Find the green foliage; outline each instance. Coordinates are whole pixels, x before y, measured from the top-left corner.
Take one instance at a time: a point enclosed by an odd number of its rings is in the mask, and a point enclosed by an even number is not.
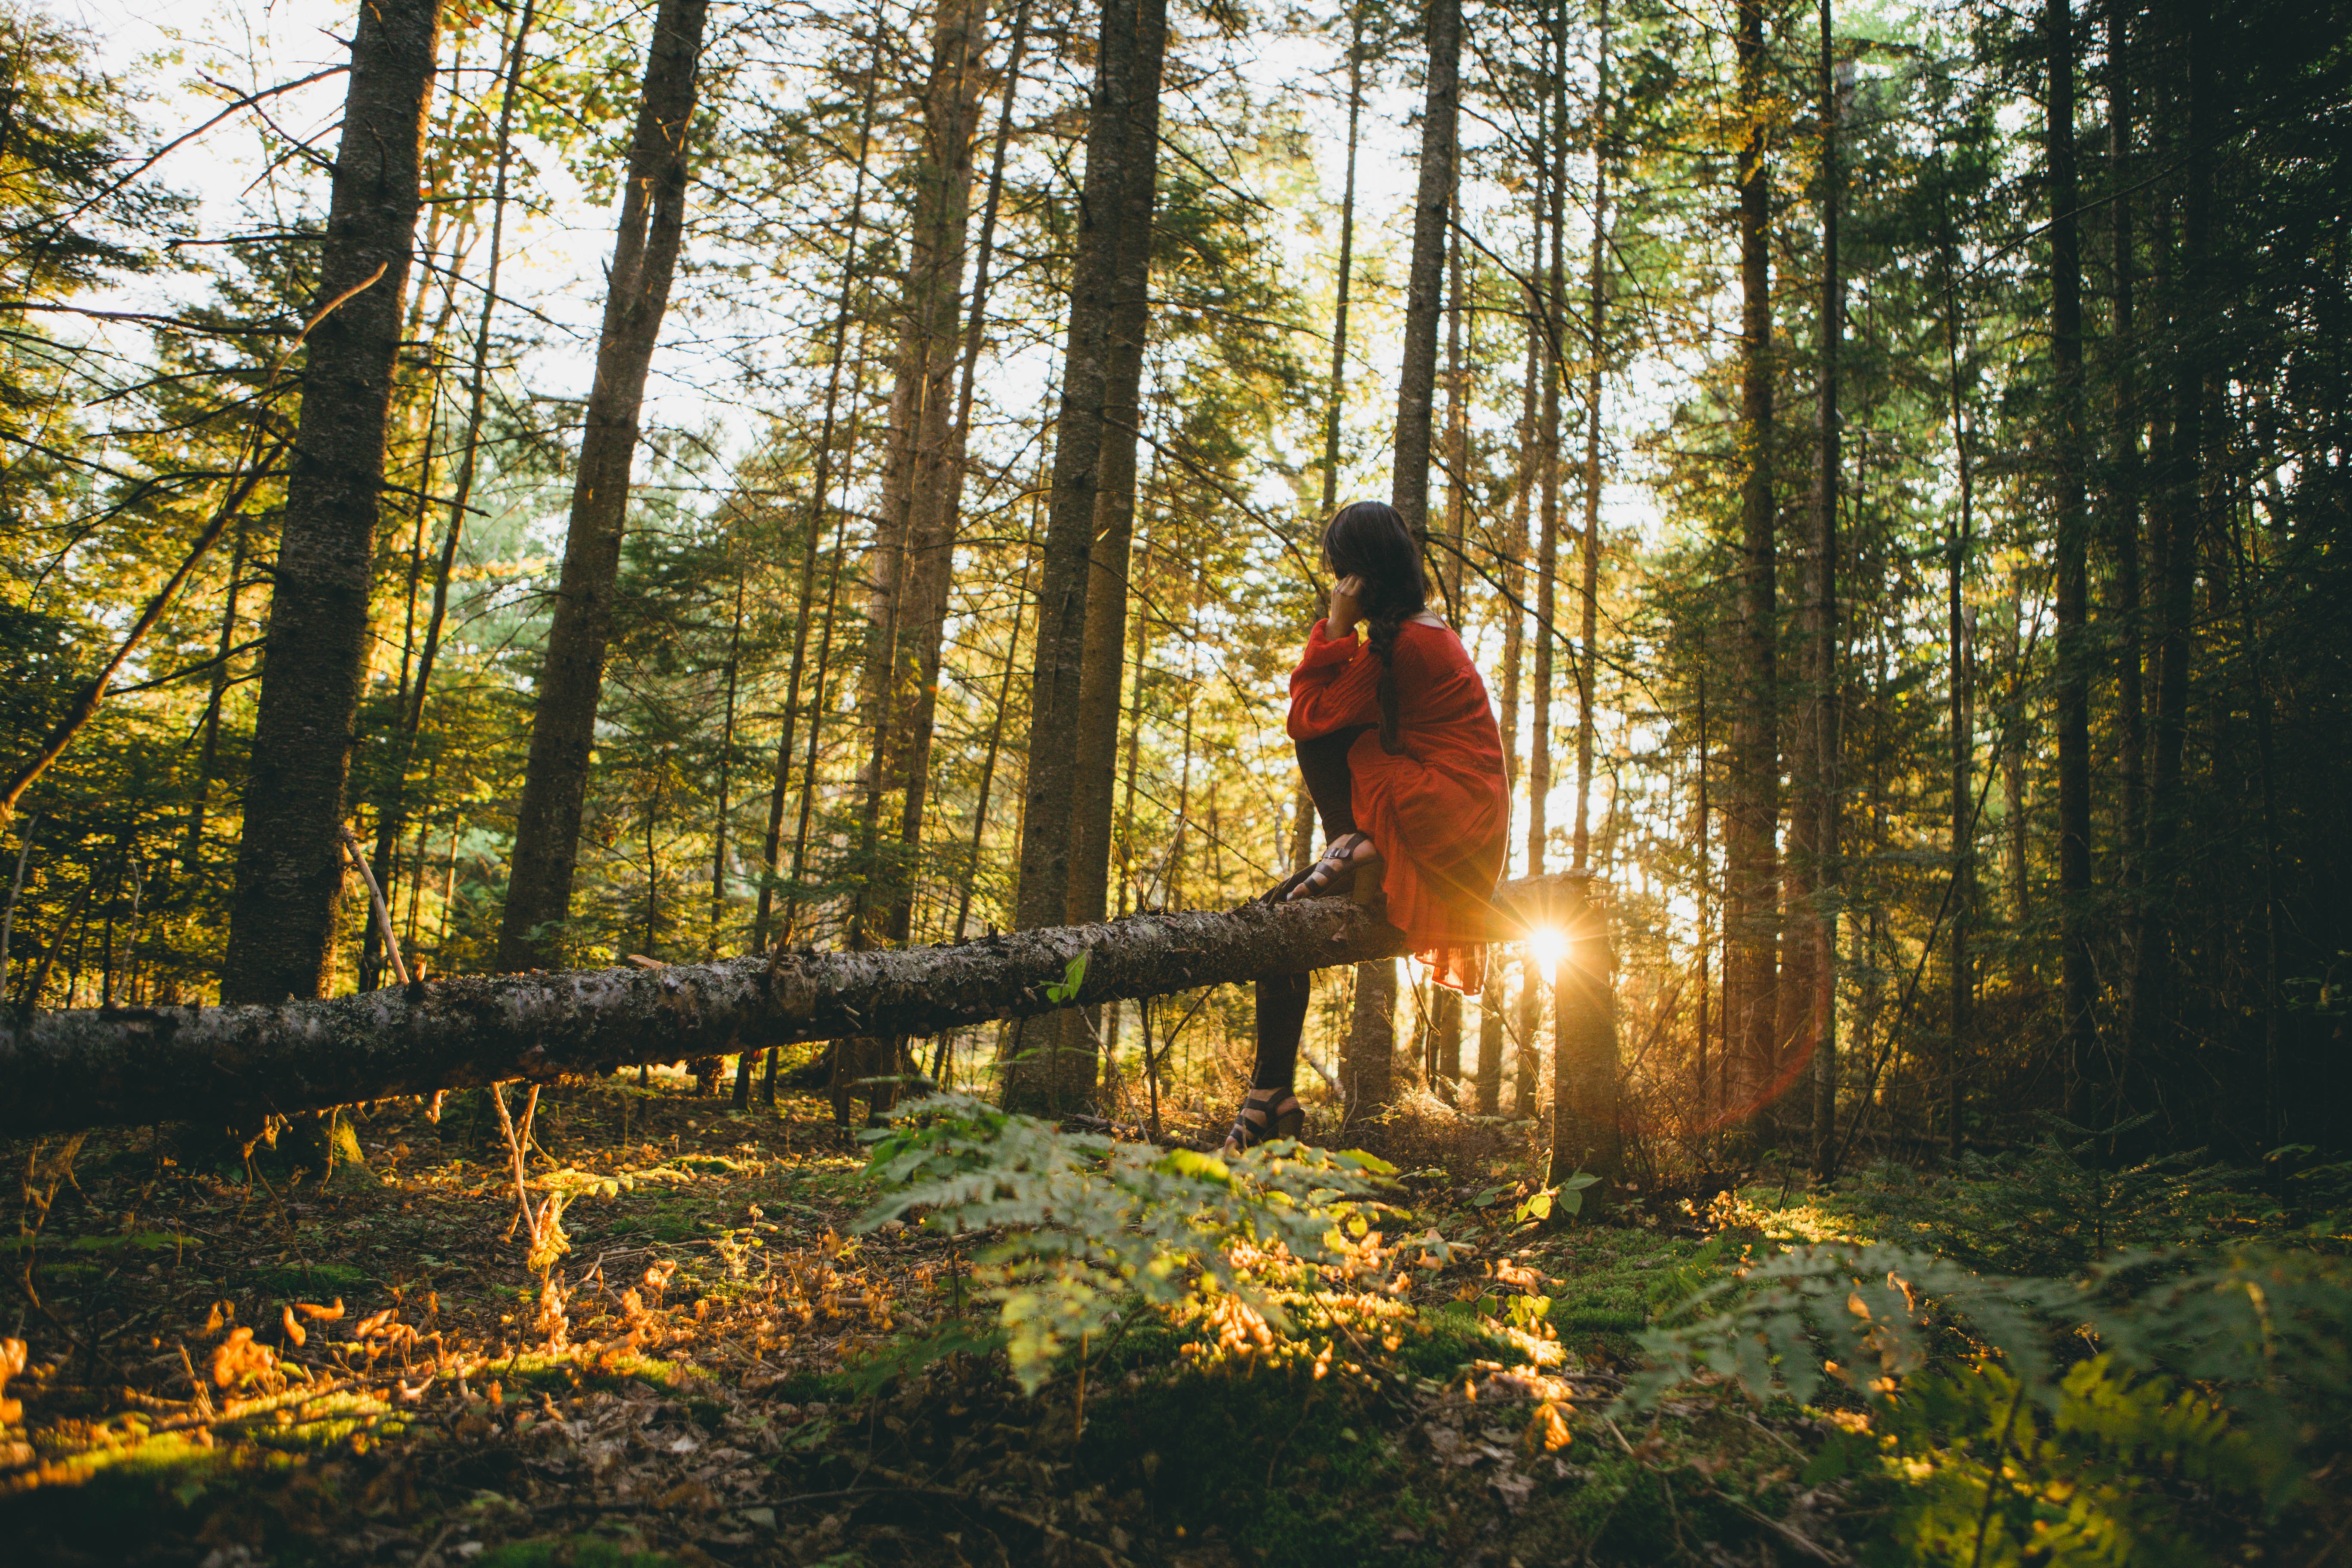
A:
[[[1870,1464],[1905,1483],[1895,1532],[1932,1562],[2004,1563],[2060,1559],[2156,1564],[2205,1561],[2180,1521],[2186,1487],[2280,1508],[2302,1485],[2301,1454],[2340,1440],[2352,1380],[2352,1268],[2315,1254],[2245,1251],[2216,1261],[2185,1250],[2134,1252],[2068,1281],[1984,1276],[1947,1258],[1892,1247],[1797,1247],[1689,1297],[1672,1323],[1642,1336],[1656,1368],[1635,1385],[1637,1404],[1708,1371],[1759,1399],[1785,1394],[1803,1404],[1834,1383],[1851,1391],[1874,1414],[1816,1459],[1813,1480]]]
[[[2250,1187],[2243,1171],[2200,1161],[2200,1151],[2181,1152],[2137,1161],[2116,1161],[2108,1152],[2129,1143],[2151,1118],[2137,1117],[2103,1131],[2089,1130],[2043,1112],[2044,1137],[2031,1148],[1988,1156],[1966,1152],[1952,1174],[1930,1180],[1906,1167],[1882,1164],[1864,1173],[1849,1197],[1882,1220],[1881,1231],[1973,1268],[2049,1277],[2084,1268],[2125,1249],[2205,1242],[2244,1227]]]
[[[1892,1531],[1925,1562],[2006,1565],[2053,1561],[2163,1565],[2204,1563],[2207,1555],[2177,1528],[2182,1483],[2242,1496],[2264,1493],[2285,1468],[2284,1456],[2263,1449],[2210,1398],[2162,1376],[2119,1373],[2103,1355],[2077,1364],[2061,1382],[2054,1410],[2043,1410],[2025,1385],[1994,1363],[1916,1380],[1895,1403],[1877,1444],[1888,1468],[1915,1481],[1899,1497]]]
[[[1385,1163],[1361,1152],[1334,1154],[1276,1139],[1234,1160],[1063,1131],[960,1094],[935,1094],[904,1106],[875,1141],[867,1170],[887,1191],[858,1222],[866,1229],[919,1211],[926,1226],[943,1231],[1003,1229],[1004,1236],[979,1254],[975,1280],[995,1303],[1014,1374],[1032,1391],[1047,1379],[1056,1359],[1137,1308],[1165,1310],[1222,1297],[1238,1299],[1278,1330],[1287,1323],[1276,1293],[1326,1257],[1336,1227],[1363,1221],[1366,1201],[1391,1172]]]

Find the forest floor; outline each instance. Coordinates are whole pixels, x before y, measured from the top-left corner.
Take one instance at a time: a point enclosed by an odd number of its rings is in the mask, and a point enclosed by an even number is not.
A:
[[[1504,1131],[1475,1155],[1410,1173],[1396,1219],[1475,1246],[1444,1267],[1413,1271],[1409,1323],[1378,1376],[1209,1364],[1162,1330],[1130,1333],[1028,1396],[971,1340],[962,1239],[896,1225],[857,1229],[873,1188],[823,1100],[799,1094],[744,1114],[668,1074],[551,1088],[539,1101],[532,1163],[625,1184],[568,1210],[567,1300],[543,1299],[526,1266],[511,1163],[484,1094],[453,1096],[438,1124],[405,1102],[352,1122],[362,1159],[320,1182],[265,1157],[247,1169],[184,1170],[148,1130],[14,1146],[26,1195],[0,1310],[30,1348],[0,1403],[0,1533],[11,1563],[414,1565],[1060,1563],[1219,1564],[1849,1562],[1881,1500],[1854,1478],[1812,1480],[1827,1424],[1719,1390],[1675,1398],[1638,1418],[1607,1413],[1651,1301],[1734,1258],[1685,1205],[1632,1207],[1559,1230],[1513,1221],[1529,1159]],[[1585,1399],[1562,1405],[1493,1320],[1515,1293],[1538,1301]]]

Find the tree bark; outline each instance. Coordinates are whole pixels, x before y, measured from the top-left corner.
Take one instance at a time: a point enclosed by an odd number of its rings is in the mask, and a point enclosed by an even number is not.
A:
[[[931,519],[915,556],[912,580],[919,584],[913,705],[905,727],[900,769],[906,791],[900,822],[901,852],[909,869],[899,884],[883,930],[889,939],[902,943],[911,938],[916,872],[920,863],[920,837],[929,803],[931,756],[954,547],[960,530],[976,374],[982,351],[995,228],[999,214],[1012,119],[1027,35],[1030,0],[1020,0],[1013,23],[986,201],[978,243],[969,313],[960,350],[961,379],[953,421],[943,437],[943,462],[930,483],[935,498],[919,487],[918,503]],[[961,282],[961,237],[971,184],[971,140],[977,118],[981,89],[976,84],[961,108],[957,131],[965,140],[959,182],[941,188],[960,202],[953,229],[956,277]],[[978,33],[985,19],[984,8],[973,4],[965,11],[972,37],[971,70],[977,79],[986,47]]]
[[[1843,302],[1838,232],[1843,191],[1839,139],[1843,105],[1833,57],[1832,0],[1822,0],[1820,10],[1820,79],[1822,152],[1822,278],[1820,308],[1817,454],[1806,615],[1809,725],[1812,745],[1805,762],[1811,795],[1798,809],[1811,827],[1811,896],[1805,921],[1809,943],[1805,1005],[1812,1058],[1811,1131],[1815,1175],[1825,1182],[1834,1175],[1837,1065],[1836,1004],[1839,714],[1837,593],[1838,516],[1842,470],[1842,415],[1839,381]]]
[[[1554,980],[1555,1081],[1553,1137],[1548,1181],[1554,1186],[1580,1172],[1614,1179],[1622,1163],[1622,1133],[1618,1121],[1619,1058],[1613,989],[1613,953],[1596,884],[1587,873],[1571,872],[1555,880],[1555,907],[1549,919],[1568,939]]]
[[[1089,959],[1075,1005],[1087,1006],[1345,963],[1385,962],[1404,951],[1403,934],[1349,900],[1311,900],[1218,911],[1143,913],[1090,926],[1045,928],[955,945],[822,953],[783,950],[702,964],[427,980],[361,995],[259,1005],[63,1010],[0,1016],[0,1072],[12,1092],[0,1105],[0,1137],[92,1126],[247,1117],[526,1078],[536,1080],[780,1044],[866,1036],[922,1036],[990,1020],[1040,1016],[1063,1006],[1045,996],[1080,952]],[[1500,897],[1531,906],[1558,900],[1557,881],[1507,884]]]
[[[2113,447],[2108,497],[2111,517],[2112,614],[2116,625],[2116,744],[2120,789],[2119,852],[2122,924],[2127,938],[2137,930],[2131,912],[2137,898],[2147,811],[2144,614],[2141,561],[2141,426],[2136,309],[2134,222],[2131,184],[2134,110],[2129,76],[2130,6],[2127,0],[2109,0],[2106,14],[2105,65],[2108,98],[2113,297],[2109,374],[2112,385]],[[2131,961],[2127,940],[2122,969],[2120,1015],[2129,1019]]]
[[[1166,0],[1105,0],[1063,371],[1052,495],[1043,551],[1016,927],[1026,930],[1062,921],[1069,903],[1080,704],[1094,534],[1113,446],[1105,440],[1107,424],[1118,417],[1116,369],[1122,302],[1143,298],[1147,279],[1129,270],[1149,265],[1149,243],[1130,244],[1126,232],[1138,162],[1157,163],[1157,110],[1166,39]],[[1021,1109],[1069,1109],[1091,1102],[1097,1064],[1089,1043],[1086,1048],[1047,1049],[1015,1058],[1005,1075],[1006,1103]]]
[[[1425,93],[1406,298],[1404,333],[1397,403],[1391,502],[1417,538],[1426,531],[1439,325],[1444,305],[1444,262],[1456,181],[1454,167],[1458,104],[1458,68],[1462,27],[1460,0],[1431,0],[1427,7]]]
[[[2083,471],[2084,405],[2080,260],[2075,143],[2073,17],[2068,0],[2049,0],[2043,15],[2049,89],[2044,130],[2050,198],[2051,334],[2055,401],[2052,480],[2055,528],[2059,907],[2061,935],[2061,1021],[2066,1105],[2070,1118],[2082,1116],[2095,1040],[2094,1000],[2095,982],[2089,932],[2092,867],[2089,689],[2090,640],[2087,546],[2089,531]]]
[[[1607,279],[1605,270],[1608,212],[1607,141],[1610,80],[1610,19],[1608,0],[1601,0],[1596,53],[1596,93],[1593,115],[1594,174],[1593,218],[1588,280],[1586,437],[1583,468],[1583,521],[1580,542],[1580,659],[1576,672],[1578,702],[1577,795],[1572,840],[1572,868],[1582,871],[1590,865],[1590,794],[1593,769],[1600,510],[1601,474],[1601,437]]]
[[[1949,1041],[1948,1047],[1948,1131],[1953,1158],[1960,1149],[1961,1065],[1972,1021],[1974,992],[1969,942],[1975,905],[1974,784],[1975,728],[1971,653],[1964,593],[1973,531],[1974,464],[1967,420],[1958,289],[1958,258],[1956,240],[1947,221],[1940,249],[1945,300],[1945,334],[1950,417],[1959,503],[1949,547],[1947,584],[1949,758],[1949,848],[1953,858],[1949,959]]]
[[[328,985],[344,872],[341,832],[355,721],[368,662],[368,624],[388,416],[421,189],[422,142],[438,41],[441,0],[389,0],[360,9],[320,269],[320,304],[331,308],[308,337],[302,410],[287,494],[246,798],[221,994],[234,1003],[315,996]]]
[[[1118,281],[1108,321],[1108,352],[1076,737],[1066,923],[1079,924],[1100,920],[1107,911],[1111,817],[1114,805],[1141,417],[1140,376],[1150,322],[1150,250],[1157,192],[1157,157],[1129,158],[1119,198]],[[1130,148],[1157,148],[1160,97],[1155,93],[1136,95],[1127,136]]]
[[[1555,1184],[1581,1171],[1613,1178],[1619,1164],[1617,1056],[1611,956],[1590,879],[1563,884],[1572,891],[1559,916],[1567,944],[1554,977],[1554,1111],[1550,1181]],[[1594,153],[1593,224],[1588,280],[1586,439],[1582,467],[1583,518],[1580,546],[1581,601],[1578,662],[1573,672],[1578,701],[1575,804],[1571,843],[1573,873],[1587,874],[1590,858],[1590,794],[1593,765],[1601,470],[1601,434],[1607,207],[1606,142],[1610,78],[1608,0],[1601,0],[1599,15],[1592,133]],[[1565,336],[1560,234],[1555,229],[1554,330]],[[1539,702],[1548,692],[1548,683],[1539,679]],[[1558,398],[1556,376],[1547,400]],[[1565,176],[1564,137],[1559,167]],[[1549,445],[1557,464],[1556,434]]]
[[[2137,1107],[2146,1086],[2131,1079],[2161,1072],[2172,963],[2168,901],[2179,870],[2173,857],[2186,806],[2184,769],[2199,539],[2202,530],[2207,366],[2200,347],[2210,325],[2198,319],[2206,276],[2212,164],[2206,153],[2213,111],[2207,10],[2201,0],[2188,0],[2170,10],[2180,37],[2186,73],[2181,133],[2179,247],[2169,313],[2172,340],[2172,418],[2163,479],[2156,609],[2157,680],[2143,891],[2138,909],[2135,968],[2121,1110]]]
[[[868,809],[877,809],[884,793],[903,791],[895,854],[871,862],[869,887],[885,894],[877,930],[885,940],[904,942],[910,930],[944,628],[952,584],[955,457],[950,417],[963,337],[959,319],[979,107],[985,82],[985,8],[980,0],[942,0],[935,12],[930,71],[913,176],[915,202],[905,274],[889,457],[884,478],[883,511],[898,539],[877,554],[884,570],[873,585],[877,605],[866,675],[877,726]]]
[[[642,99],[632,142],[593,387],[587,403],[566,545],[540,684],[496,960],[509,971],[550,966],[563,950],[604,668],[611,635],[622,542],[645,388],[682,240],[691,125],[709,0],[662,0],[647,50]]]
[[[762,880],[753,922],[752,948],[765,951],[781,861],[783,820],[794,761],[797,721],[806,664],[817,571],[829,496],[842,369],[854,308],[872,129],[879,89],[881,57],[886,37],[877,18],[866,78],[866,91],[859,121],[857,163],[845,240],[824,399],[808,505],[809,515],[797,584],[794,632],[762,850]]]
[[[1738,157],[1738,226],[1742,297],[1739,661],[1725,826],[1727,868],[1725,1007],[1733,1060],[1727,1064],[1734,1115],[1759,1112],[1777,1091],[1776,993],[1778,901],[1779,743],[1777,712],[1777,563],[1772,451],[1774,415],[1769,258],[1769,184],[1766,156],[1769,84],[1763,28],[1764,0],[1739,0],[1736,37],[1741,110],[1748,124]]]

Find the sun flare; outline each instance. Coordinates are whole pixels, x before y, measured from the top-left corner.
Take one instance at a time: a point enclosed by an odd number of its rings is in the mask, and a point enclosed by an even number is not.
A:
[[[1529,934],[1527,943],[1528,954],[1538,965],[1547,984],[1554,983],[1558,965],[1567,952],[1567,941],[1564,933],[1554,928],[1538,926]]]

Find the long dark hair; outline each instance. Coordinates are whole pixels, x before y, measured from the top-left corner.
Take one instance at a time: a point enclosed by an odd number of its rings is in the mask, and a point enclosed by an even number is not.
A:
[[[1425,610],[1427,587],[1419,548],[1399,512],[1387,503],[1365,500],[1339,510],[1324,529],[1323,545],[1326,564],[1338,576],[1359,576],[1365,586],[1360,601],[1369,626],[1369,646],[1383,665],[1378,689],[1381,710],[1380,733],[1383,750],[1392,755],[1403,752],[1399,727],[1399,705],[1392,663],[1394,642],[1403,623]]]

